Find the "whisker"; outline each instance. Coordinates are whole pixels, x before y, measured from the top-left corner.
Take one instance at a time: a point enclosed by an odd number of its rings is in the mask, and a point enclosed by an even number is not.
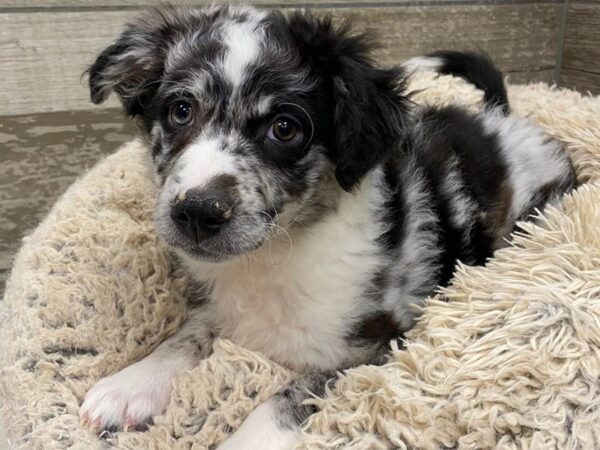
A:
[[[264,215],[267,219],[267,225],[270,229],[271,232],[267,234],[267,240],[269,243],[269,254],[272,255],[272,250],[273,238],[277,235],[277,231],[281,231],[281,233],[285,235],[288,241],[289,245],[289,252],[287,258],[280,265],[285,264],[291,260],[293,256],[294,247],[293,240],[291,236],[287,230],[282,226],[274,222],[279,221],[279,217],[277,212],[275,209],[275,220],[273,220],[273,217],[261,210],[260,214]],[[272,267],[278,267],[276,265]]]

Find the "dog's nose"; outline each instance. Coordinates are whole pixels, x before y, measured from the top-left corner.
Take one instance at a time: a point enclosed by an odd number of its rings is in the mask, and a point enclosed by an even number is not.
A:
[[[232,202],[224,195],[212,192],[205,193],[191,190],[187,192],[182,200],[176,201],[171,210],[171,217],[179,230],[197,243],[218,233],[225,224],[230,220],[232,212]]]

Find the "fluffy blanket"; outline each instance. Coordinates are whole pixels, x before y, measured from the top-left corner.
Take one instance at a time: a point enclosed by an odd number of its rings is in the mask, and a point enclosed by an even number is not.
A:
[[[408,336],[405,349],[391,348],[387,365],[363,366],[347,371],[330,385],[325,397],[312,399],[321,409],[306,423],[303,448],[401,449],[476,448],[600,448],[600,115],[600,99],[540,84],[508,88],[514,112],[531,118],[569,149],[583,185],[557,208],[547,208],[534,223],[525,223],[521,232],[484,267],[459,267],[452,285],[429,300],[419,323]],[[261,356],[221,339],[214,344],[214,355],[177,379],[168,409],[147,432],[122,432],[98,437],[79,424],[78,409],[85,393],[97,380],[148,354],[163,339],[175,331],[184,320],[186,279],[172,264],[167,250],[156,237],[152,222],[154,190],[147,150],[137,141],[127,144],[83,176],[64,194],[43,223],[25,240],[14,265],[0,313],[1,416],[11,446],[36,449],[116,447],[120,448],[211,449],[242,422],[246,415],[281,386],[292,374]],[[480,104],[480,93],[460,80],[423,73],[413,81],[417,102]]]

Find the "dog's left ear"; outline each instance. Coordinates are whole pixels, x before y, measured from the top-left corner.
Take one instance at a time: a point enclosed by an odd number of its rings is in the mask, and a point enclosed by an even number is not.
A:
[[[404,138],[405,122],[408,116],[409,102],[404,92],[405,80],[403,71],[399,68],[382,69],[371,59],[370,54],[376,46],[367,35],[354,33],[350,21],[337,27],[333,25],[330,17],[318,18],[304,14],[295,14],[290,19],[290,27],[309,54],[313,64],[318,66],[320,73],[331,79],[333,110],[334,142],[330,157],[335,166],[335,176],[341,187],[349,191],[374,167],[393,153],[400,151],[400,144]]]
[[[398,69],[379,69],[363,55],[355,54],[351,56],[341,57],[340,73],[333,76],[334,102],[335,152],[333,156],[336,179],[342,188],[349,191],[374,167],[395,152],[399,152],[401,143],[404,138],[405,121],[408,110],[407,98],[403,94],[403,84],[402,71]]]

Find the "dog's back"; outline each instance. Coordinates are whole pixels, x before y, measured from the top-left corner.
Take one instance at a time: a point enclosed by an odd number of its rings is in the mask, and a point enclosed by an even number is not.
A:
[[[397,255],[388,267],[383,297],[388,308],[396,308],[398,319],[402,319],[398,306],[405,310],[403,303],[407,295],[424,298],[440,285],[444,285],[450,280],[457,260],[470,264],[482,264],[499,248],[506,245],[517,221],[526,219],[538,209],[572,189],[576,182],[573,167],[562,146],[529,121],[510,114],[507,92],[501,74],[487,56],[470,52],[442,51],[411,60],[404,66],[411,70],[432,69],[444,74],[458,75],[484,91],[484,106],[481,111],[474,113],[458,107],[424,107],[416,113],[410,136],[397,159],[388,162],[388,189],[393,192],[394,208],[402,210],[394,219],[404,225],[393,224],[394,235],[388,248]],[[422,204],[415,208],[415,198]],[[421,273],[420,280],[413,279]]]

